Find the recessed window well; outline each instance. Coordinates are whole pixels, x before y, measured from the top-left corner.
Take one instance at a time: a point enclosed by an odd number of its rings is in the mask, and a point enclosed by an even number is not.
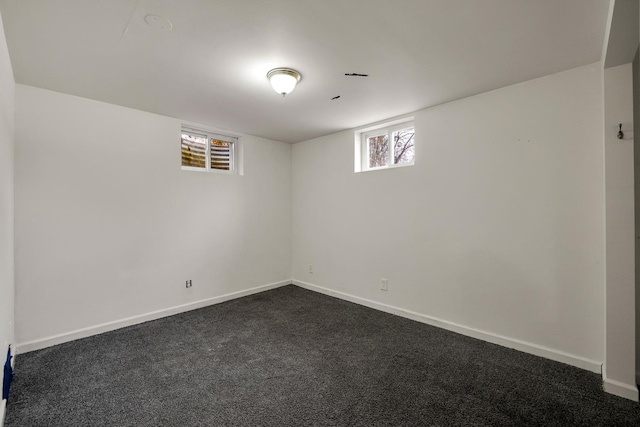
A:
[[[356,157],[355,172],[392,168],[393,167],[413,165],[415,160],[415,130],[413,121],[404,121],[399,123],[397,122],[384,124],[371,128],[366,129],[360,132],[356,132]]]
[[[181,134],[181,164],[183,170],[208,171],[235,173],[236,167],[236,150],[238,139],[239,138],[200,130],[183,127]]]

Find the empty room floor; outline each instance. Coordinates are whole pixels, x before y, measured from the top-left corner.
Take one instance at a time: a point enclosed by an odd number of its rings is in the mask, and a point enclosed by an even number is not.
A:
[[[7,411],[6,426],[411,426],[596,425],[609,426],[640,426],[640,405],[604,392],[597,374],[315,293],[292,285],[197,310],[36,351],[19,356]]]

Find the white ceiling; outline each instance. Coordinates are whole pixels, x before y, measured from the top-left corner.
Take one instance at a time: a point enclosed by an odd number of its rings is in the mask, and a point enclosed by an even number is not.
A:
[[[373,122],[600,60],[610,0],[80,0],[0,0],[0,6],[16,82],[21,83],[286,142],[297,142]],[[274,67],[290,67],[302,72],[302,81],[293,93],[283,99],[271,89],[265,74]],[[160,15],[173,23],[172,32],[156,31],[143,21],[147,14]],[[351,72],[369,74],[369,78],[345,77]]]

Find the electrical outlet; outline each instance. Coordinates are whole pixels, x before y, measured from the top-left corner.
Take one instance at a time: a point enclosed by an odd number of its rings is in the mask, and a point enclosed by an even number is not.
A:
[[[186,283],[186,288],[191,288],[192,286],[192,280],[187,280]]]
[[[313,274],[313,265],[310,265],[309,264],[308,269],[309,274]]]
[[[380,289],[383,291],[388,291],[388,279],[385,278],[381,278],[380,281]]]

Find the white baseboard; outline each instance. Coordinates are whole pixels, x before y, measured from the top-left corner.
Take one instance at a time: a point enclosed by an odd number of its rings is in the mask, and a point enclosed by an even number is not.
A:
[[[631,385],[607,378],[605,377],[603,381],[604,385],[604,390],[608,393],[638,402],[639,400],[639,395],[637,387],[635,385]]]
[[[244,290],[223,295],[155,311],[109,322],[64,333],[44,338],[16,344],[15,349],[15,354],[20,354],[45,348],[67,342],[130,326],[165,317],[224,302],[253,294],[262,292],[291,284],[291,280],[285,280]]]
[[[412,311],[333,290],[294,279],[293,284],[300,287],[361,305],[437,327],[499,345],[574,366],[600,374],[602,373],[602,362],[587,359],[579,356],[520,340],[473,328]]]

